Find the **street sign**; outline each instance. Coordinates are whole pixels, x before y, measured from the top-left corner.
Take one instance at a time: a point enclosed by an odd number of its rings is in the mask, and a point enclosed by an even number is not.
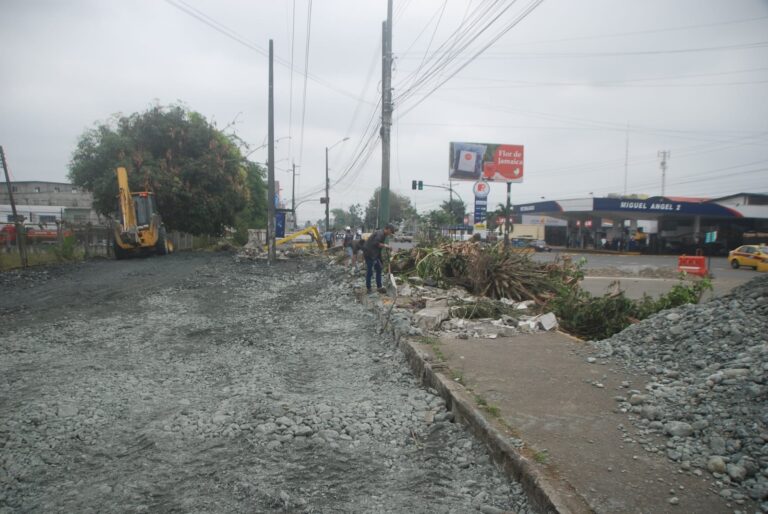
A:
[[[717,231],[711,231],[713,232],[709,232],[705,233],[705,243],[712,243],[716,242],[717,238]]]

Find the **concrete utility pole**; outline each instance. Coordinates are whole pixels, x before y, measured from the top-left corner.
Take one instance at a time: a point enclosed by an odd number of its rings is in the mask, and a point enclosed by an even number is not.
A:
[[[327,146],[325,149],[325,230],[326,232],[330,230],[329,217],[329,172],[328,157],[329,149]]]
[[[268,261],[271,265],[276,260],[275,237],[275,187],[274,164],[274,100],[273,52],[273,40],[269,39],[269,68],[268,79],[269,83],[268,106],[268,195],[267,203],[268,209],[267,237],[268,247]]]
[[[23,225],[17,213],[6,160],[3,147],[0,145],[0,159],[2,163],[6,181],[9,198],[12,210],[18,250],[22,267],[26,268],[28,265],[28,259],[26,251],[26,237]]]
[[[628,122],[626,131],[625,148],[625,152],[624,175],[624,184],[623,195],[626,196],[627,194],[628,170],[628,165],[629,143],[629,124]]]
[[[295,186],[296,166],[294,162],[292,165],[292,204],[293,226],[294,230],[297,225],[296,211],[295,196]]]
[[[666,150],[664,151],[659,151],[658,155],[660,159],[660,165],[662,173],[661,192],[661,196],[665,196],[665,183],[666,177],[667,161],[671,156],[671,151]]]
[[[381,129],[382,149],[382,177],[380,193],[379,228],[383,228],[389,221],[390,217],[389,199],[390,183],[390,136],[392,121],[392,113],[393,109],[392,102],[391,77],[392,67],[392,46],[393,0],[388,0],[387,13],[387,21],[383,22],[382,41],[382,125]]]
[[[509,247],[510,242],[509,238],[510,234],[510,228],[511,206],[511,182],[507,182],[507,191],[505,215],[505,225],[504,244],[504,248],[506,251]]]

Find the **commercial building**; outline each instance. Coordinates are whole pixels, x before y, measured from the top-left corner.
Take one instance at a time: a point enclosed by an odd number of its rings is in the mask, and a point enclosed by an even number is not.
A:
[[[564,220],[565,226],[547,226],[547,239],[550,244],[561,244],[568,247],[593,248],[628,249],[658,253],[693,253],[699,250],[706,254],[722,254],[742,244],[753,243],[765,243],[768,238],[768,194],[739,193],[717,198],[699,198],[664,196],[642,198],[637,196],[551,200],[514,206],[514,214],[521,216],[544,216]]]

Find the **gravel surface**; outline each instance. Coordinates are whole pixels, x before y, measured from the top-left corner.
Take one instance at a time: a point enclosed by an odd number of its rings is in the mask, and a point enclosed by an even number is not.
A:
[[[667,438],[665,447],[645,445],[648,452],[661,452],[678,464],[683,472],[712,475],[714,488],[720,495],[739,505],[750,499],[756,500],[764,512],[768,512],[768,276],[760,276],[726,295],[700,305],[689,305],[665,311],[643,321],[606,340],[593,343],[600,349],[602,358],[616,359],[629,368],[650,374],[651,378],[644,390],[632,390],[616,399],[640,429],[640,434],[664,434]]]
[[[263,262],[237,263],[230,254],[195,254],[156,258],[93,262],[64,268],[0,275],[0,315],[4,328],[0,344],[0,511],[131,512],[531,512],[520,485],[509,481],[490,461],[485,449],[452,419],[441,398],[420,387],[392,342],[378,335],[374,317],[356,302],[338,275],[318,260],[289,261],[270,267]]]

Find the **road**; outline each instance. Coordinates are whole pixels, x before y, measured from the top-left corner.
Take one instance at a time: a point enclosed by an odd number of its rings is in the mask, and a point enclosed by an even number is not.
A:
[[[491,464],[486,449],[450,417],[441,398],[419,386],[393,342],[377,334],[377,323],[321,260],[294,260],[269,267],[263,262],[238,262],[228,253],[188,253],[159,258],[104,261],[0,275],[0,318],[4,326],[0,344],[0,512],[377,512],[531,512],[520,485],[510,481]]]
[[[584,258],[584,268],[587,274],[581,286],[589,292],[596,295],[603,294],[613,287],[613,283],[618,281],[619,287],[623,289],[629,297],[638,298],[645,294],[656,296],[666,293],[679,281],[677,271],[678,256],[601,254],[593,253],[578,253],[554,250],[550,252],[533,254],[533,258],[540,261],[549,262],[567,255],[571,256],[574,260]],[[751,280],[759,272],[749,269],[741,268],[736,270],[732,269],[724,256],[708,258],[708,268],[712,276],[713,293],[705,295],[705,299],[712,296],[725,294],[735,287]]]

